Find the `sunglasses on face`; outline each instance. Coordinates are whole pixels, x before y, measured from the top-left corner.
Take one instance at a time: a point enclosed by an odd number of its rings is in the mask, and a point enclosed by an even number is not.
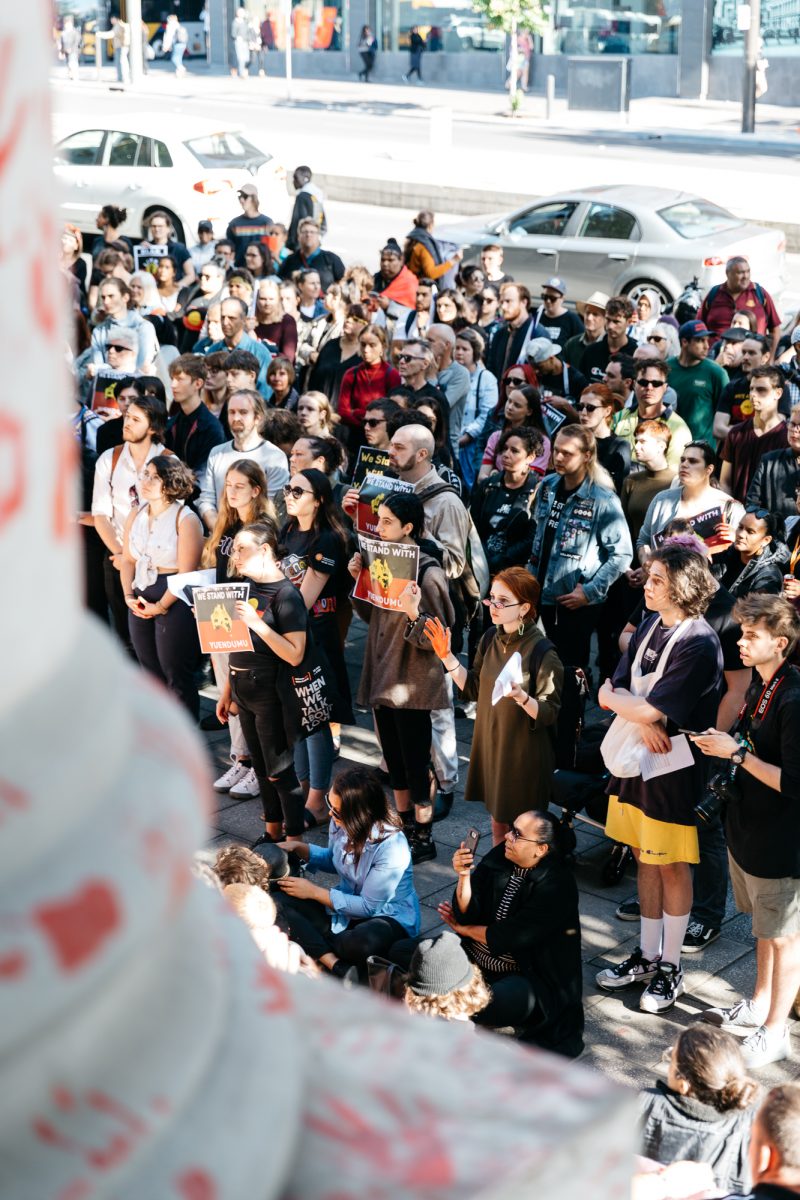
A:
[[[540,298],[545,302],[550,301],[554,302],[560,299],[560,295],[546,294],[542,293]]]
[[[423,361],[421,357],[409,354],[404,354],[402,353],[397,356],[397,361],[405,363],[417,361]]]
[[[644,388],[651,388],[658,389],[666,387],[666,382],[662,380],[657,380],[644,378],[636,381],[637,386]]]
[[[373,428],[386,423],[386,418],[368,418],[364,420],[364,424],[365,428]]]
[[[656,335],[652,335],[647,338],[648,343],[660,343],[666,341],[666,337]]]
[[[575,406],[577,411],[592,412],[604,407],[598,404],[597,405],[581,402]]]
[[[312,489],[306,489],[296,486],[287,485],[283,486],[283,493],[286,498],[291,497],[299,501],[304,495],[313,495]]]
[[[523,377],[507,377],[505,384],[506,387],[517,387],[522,386],[528,381]]]
[[[534,844],[544,844],[538,839],[530,839],[523,836],[516,826],[512,825],[508,832],[508,835],[514,843],[520,840]]]
[[[130,348],[116,344],[110,344],[106,347],[108,351],[125,352]]]
[[[331,816],[336,820],[342,820],[341,810],[333,808],[330,802],[329,794],[326,794],[325,799],[325,804]]]

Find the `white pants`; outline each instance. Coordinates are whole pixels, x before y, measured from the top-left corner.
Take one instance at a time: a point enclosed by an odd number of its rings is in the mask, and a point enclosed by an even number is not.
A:
[[[431,754],[434,770],[440,787],[443,792],[452,792],[458,784],[458,758],[453,701],[453,687],[451,675],[446,676],[446,686],[449,697],[449,706],[431,712],[432,730],[432,741]]]
[[[238,762],[241,758],[250,759],[250,754],[242,731],[239,716],[229,715],[228,726],[231,742],[231,751],[230,756],[233,763]],[[229,655],[222,653],[212,653],[211,659],[215,680],[221,692],[226,685],[229,675]]]

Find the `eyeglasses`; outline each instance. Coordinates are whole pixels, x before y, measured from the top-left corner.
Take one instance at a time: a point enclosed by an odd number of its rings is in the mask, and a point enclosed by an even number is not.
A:
[[[556,294],[555,295],[542,293],[540,298],[546,302],[550,301],[554,302],[559,300],[561,298],[560,295]]]
[[[594,405],[583,402],[575,405],[577,411],[592,412],[604,407],[603,405]]]
[[[424,361],[423,357],[407,354],[402,353],[397,355],[397,361],[405,363],[417,361]]]
[[[126,346],[122,346],[118,344],[108,344],[106,348],[107,351],[126,352],[129,348]]]
[[[548,844],[540,839],[532,839],[524,837],[514,824],[509,829],[507,836],[511,838],[512,842],[516,842],[520,840],[534,844]]]
[[[325,800],[325,804],[330,814],[335,820],[340,821],[342,820],[342,814],[340,809],[336,809],[331,805],[329,795],[326,793]]]
[[[364,420],[364,424],[365,428],[373,428],[386,423],[386,418],[385,417],[381,418],[368,418]]]
[[[636,379],[636,385],[643,388],[647,388],[660,389],[666,387],[666,381],[657,379],[646,378]]]
[[[493,607],[499,609],[501,609],[518,606],[523,602],[506,602],[490,595],[481,602],[487,607]]]
[[[305,495],[313,495],[312,489],[306,489],[296,486],[286,485],[283,486],[283,493],[286,498],[292,497],[297,500],[301,499]]]

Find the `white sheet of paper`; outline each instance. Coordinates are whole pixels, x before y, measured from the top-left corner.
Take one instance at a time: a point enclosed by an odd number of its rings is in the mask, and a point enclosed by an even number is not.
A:
[[[674,772],[692,765],[694,761],[690,745],[685,735],[679,734],[672,738],[670,751],[664,754],[656,754],[644,749],[641,759],[641,777],[643,781],[647,781],[655,777]]]
[[[514,683],[522,684],[522,662],[519,652],[514,652],[497,677],[492,691],[492,706],[496,705],[501,698],[508,696]]]
[[[195,587],[207,587],[216,584],[216,572],[212,567],[211,569],[180,573],[168,576],[168,590],[179,599],[191,607],[189,601],[184,593],[184,588],[188,586]]]

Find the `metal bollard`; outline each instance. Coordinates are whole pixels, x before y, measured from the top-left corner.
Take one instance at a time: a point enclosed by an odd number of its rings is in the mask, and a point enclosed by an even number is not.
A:
[[[552,119],[555,96],[555,76],[549,73],[546,78],[546,119],[549,123]]]

